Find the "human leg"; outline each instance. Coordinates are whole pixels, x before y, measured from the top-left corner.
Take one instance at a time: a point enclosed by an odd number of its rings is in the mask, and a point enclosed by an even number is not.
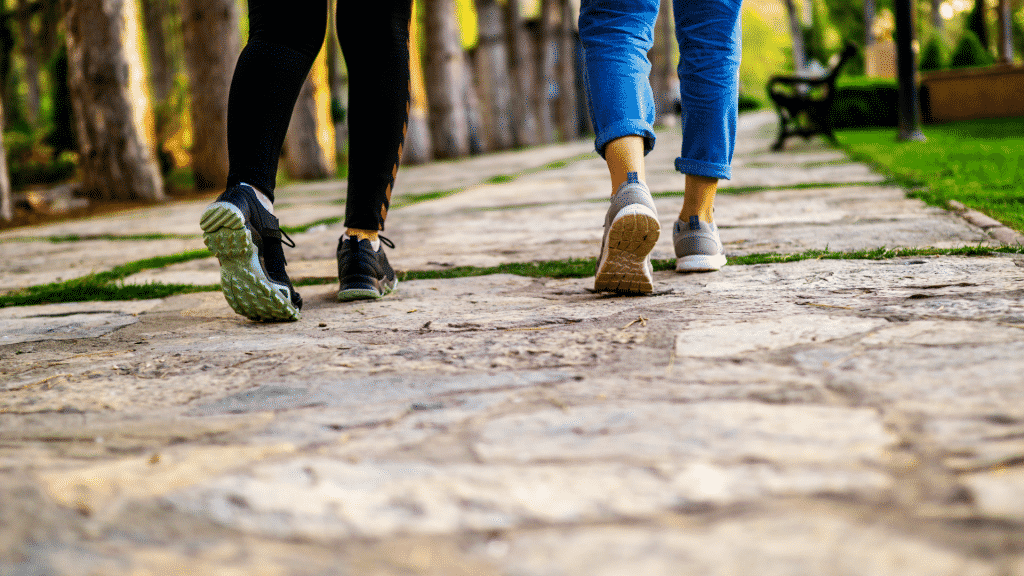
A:
[[[249,0],[249,39],[239,58],[232,80],[228,105],[228,143],[230,164],[227,190],[203,212],[200,223],[205,242],[220,262],[222,291],[235,312],[254,320],[275,321],[299,319],[302,300],[285,272],[284,245],[294,246],[280,227],[272,206],[279,156],[295,101],[321,45],[326,30],[327,0],[285,4],[274,0]]]
[[[649,255],[659,237],[660,229],[655,206],[645,183],[644,155],[653,148],[655,140],[653,129],[654,111],[653,93],[648,79],[651,66],[646,54],[653,44],[653,28],[658,12],[658,0],[584,0],[581,7],[580,32],[583,43],[588,101],[596,133],[595,148],[606,161],[611,179],[612,199],[605,221],[601,249],[597,262],[594,289],[628,293],[650,293],[653,289],[653,273]]]
[[[735,141],[738,92],[738,71],[741,45],[740,0],[674,0],[676,34],[680,49],[679,77],[683,117],[683,142],[680,157],[675,160],[675,168],[686,175],[684,202],[673,235],[677,258],[677,271],[706,271],[719,269],[726,262],[713,219],[713,206],[719,179],[731,177],[731,164]]]
[[[411,17],[411,0],[377,0],[338,5],[337,32],[349,75],[349,155],[348,198],[346,205],[346,232],[339,240],[338,254],[340,288],[338,300],[378,298],[393,290],[398,281],[384,253],[378,231],[383,230],[402,151],[410,101],[409,28]]]

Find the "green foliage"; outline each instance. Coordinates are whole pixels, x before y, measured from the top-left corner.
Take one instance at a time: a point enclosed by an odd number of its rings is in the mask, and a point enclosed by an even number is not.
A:
[[[843,131],[839,136],[840,144],[857,160],[867,161],[906,185],[923,187],[914,195],[934,205],[943,206],[950,200],[955,200],[982,212],[1018,230],[1024,232],[1024,123],[1024,118],[979,120],[927,126],[923,129],[927,142],[897,142],[892,130]]]
[[[967,18],[966,29],[973,33],[980,43],[981,47],[987,51],[990,45],[988,28],[986,20],[986,4],[985,0],[974,0],[974,5]]]
[[[739,112],[754,111],[764,108],[765,104],[757,98],[744,94],[739,94],[738,107]]]
[[[922,52],[918,68],[922,71],[927,71],[943,69],[946,63],[945,50],[945,45],[941,38],[937,35],[933,35],[927,42]]]
[[[834,27],[842,41],[851,41],[861,45],[865,36],[865,26],[863,0],[829,0],[825,3],[830,22]],[[846,66],[845,71],[850,74],[864,74],[864,63],[863,50],[859,51]]]
[[[52,113],[52,126],[44,141],[53,148],[55,155],[65,151],[75,151],[77,147],[73,121],[73,114],[71,96],[68,81],[68,57],[66,45],[62,44],[60,48],[47,66],[50,78],[50,98]]]
[[[870,79],[862,77],[844,78],[837,81],[836,93],[831,114],[831,120],[834,128],[844,128],[882,126],[896,126],[898,122],[898,89],[895,81],[888,79]]]
[[[950,59],[950,68],[977,67],[990,65],[994,63],[994,58],[984,47],[973,31],[965,29],[963,32],[959,42],[954,50]]]
[[[746,2],[743,9],[742,23],[743,27],[743,36],[740,75],[740,93],[767,103],[766,87],[769,77],[786,69],[790,42],[787,34],[784,19],[770,22],[760,11],[750,7],[751,3],[756,6],[757,2]]]

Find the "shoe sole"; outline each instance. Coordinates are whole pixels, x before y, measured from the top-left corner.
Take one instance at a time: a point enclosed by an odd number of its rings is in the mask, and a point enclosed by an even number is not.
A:
[[[716,255],[693,255],[677,258],[676,272],[706,272],[717,271],[726,264],[726,257],[721,254]]]
[[[397,278],[394,284],[391,288],[387,288],[382,292],[372,289],[358,288],[348,289],[339,291],[336,299],[340,302],[344,302],[358,300],[363,300],[380,299],[393,291],[397,286]]]
[[[601,259],[601,265],[595,276],[595,289],[599,291],[611,291],[625,293],[645,294],[653,291],[653,281],[648,256],[653,249],[660,235],[660,223],[652,211],[645,206],[637,204],[624,207],[616,216],[608,230]]]
[[[239,208],[228,202],[216,202],[207,207],[201,218],[200,225],[204,233],[204,243],[217,258],[220,264],[222,291],[228,303],[236,313],[256,321],[295,321],[301,319],[300,311],[291,301],[288,287],[271,281],[264,272],[260,263],[257,248],[253,241],[249,230],[245,227],[244,218]]]

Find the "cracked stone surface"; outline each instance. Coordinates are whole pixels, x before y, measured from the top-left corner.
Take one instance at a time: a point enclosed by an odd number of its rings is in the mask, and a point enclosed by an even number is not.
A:
[[[528,278],[508,274],[400,282],[396,292],[379,301],[337,303],[334,284],[303,286],[303,320],[293,324],[255,324],[234,314],[217,291],[155,299],[0,308],[0,574],[509,575],[963,575],[1024,576],[1024,259],[994,254],[734,265],[710,274],[657,273],[651,297],[619,297],[591,292],[593,278]],[[387,233],[398,245],[388,256],[400,271],[595,257],[608,193],[605,168],[586,142],[577,142],[402,169]],[[742,116],[732,191],[720,193],[716,213],[728,254],[997,244],[984,230],[953,213],[926,206],[869,169],[814,141],[772,154],[773,115]],[[143,258],[202,248],[196,220],[209,198],[115,215],[5,232],[0,243],[0,291],[77,277]],[[670,171],[679,136],[665,130],[649,158],[649,178],[665,229],[653,256],[673,258],[669,228],[681,203],[682,176]],[[287,225],[307,225],[343,211],[344,184],[332,180],[281,189],[277,211]],[[332,278],[338,224],[322,224],[294,236],[298,246],[287,255],[292,278]],[[218,283],[217,262],[208,258],[140,272],[125,282]],[[109,236],[153,233],[175,236],[121,241]],[[402,203],[438,191],[438,199]]]

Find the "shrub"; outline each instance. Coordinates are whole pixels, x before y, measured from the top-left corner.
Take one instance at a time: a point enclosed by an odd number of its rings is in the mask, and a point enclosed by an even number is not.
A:
[[[836,93],[830,118],[834,128],[885,127],[898,126],[898,89],[895,80],[868,79],[861,77],[837,81]]]
[[[994,58],[984,47],[976,35],[969,30],[965,29],[950,59],[950,68],[957,68],[986,66],[994,63]]]
[[[922,71],[939,70],[945,67],[944,45],[941,39],[937,35],[931,37],[923,49],[919,65],[919,69]]]
[[[738,109],[741,112],[758,110],[764,107],[764,104],[756,98],[745,94],[739,94]]]

